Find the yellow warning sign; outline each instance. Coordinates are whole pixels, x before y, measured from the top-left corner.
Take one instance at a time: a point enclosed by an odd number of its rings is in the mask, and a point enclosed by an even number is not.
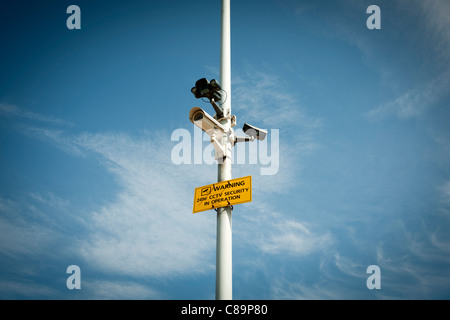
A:
[[[201,187],[195,189],[193,213],[199,212],[226,206],[244,203],[252,201],[252,195],[251,176],[229,180]]]

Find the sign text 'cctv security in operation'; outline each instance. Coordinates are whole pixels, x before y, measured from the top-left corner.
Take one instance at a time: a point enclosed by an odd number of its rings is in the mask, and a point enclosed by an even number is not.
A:
[[[201,187],[195,189],[193,213],[199,212],[226,206],[244,203],[252,201],[252,195],[251,176],[229,180]]]

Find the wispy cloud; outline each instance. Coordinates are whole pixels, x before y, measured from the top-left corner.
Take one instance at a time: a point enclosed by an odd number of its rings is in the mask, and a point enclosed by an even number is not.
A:
[[[211,253],[214,247],[213,230],[209,220],[191,214],[193,185],[190,179],[195,171],[172,165],[170,159],[170,146],[167,142],[169,138],[159,139],[146,134],[136,139],[124,134],[81,134],[77,140],[77,145],[87,150],[97,153],[104,166],[114,175],[121,186],[122,191],[109,203],[92,214],[90,238],[84,242],[81,248],[81,256],[104,271],[123,273],[136,276],[172,276],[178,274],[205,272],[211,269],[207,262],[207,252]]]
[[[448,247],[444,249],[435,245],[433,241],[434,236],[426,233],[423,237],[419,238],[420,231],[416,233],[406,235],[410,240],[409,244],[403,248],[402,254],[395,256],[392,255],[392,249],[387,246],[379,247],[377,257],[377,265],[381,267],[382,290],[380,294],[383,299],[397,299],[401,298],[418,299],[426,299],[438,297],[447,290],[450,284],[448,268]],[[432,269],[428,266],[432,264]]]
[[[382,29],[378,31],[370,31],[365,26],[364,14],[368,4],[357,0],[349,0],[341,5],[346,9],[336,14],[330,12],[326,19],[333,24],[333,30],[326,35],[333,35],[357,48],[360,53],[362,62],[373,71],[373,76],[378,77],[379,82],[389,96],[388,100],[373,106],[368,99],[366,107],[361,110],[368,121],[379,121],[384,119],[395,118],[402,120],[416,119],[426,114],[449,94],[450,62],[450,5],[446,0],[424,1],[417,0],[388,2],[381,5],[382,15]],[[402,39],[401,45],[395,45],[396,39]],[[403,64],[404,60],[408,62],[414,61],[414,64]],[[360,23],[360,28],[354,27]]]
[[[412,20],[416,21],[412,27],[417,31],[408,32],[411,36],[405,38],[409,47],[417,48],[420,59],[415,68],[422,76],[421,80],[417,80],[413,86],[403,91],[392,100],[378,106],[366,113],[367,119],[371,121],[384,119],[392,116],[402,120],[417,118],[428,112],[450,93],[450,70],[449,66],[450,58],[450,6],[448,1],[415,1],[397,2],[398,10],[408,16],[407,25],[401,27],[410,29]],[[393,87],[397,85],[392,82]],[[368,50],[363,50],[367,54]]]
[[[281,128],[291,133],[295,133],[299,136],[306,134],[310,137],[323,125],[320,119],[308,116],[306,107],[294,91],[289,91],[289,88],[293,89],[290,84],[279,75],[268,70],[261,69],[255,70],[255,67],[247,66],[247,68],[241,71],[233,77],[233,92],[232,97],[233,111],[240,115],[238,121],[253,122],[257,123],[260,127],[271,128]]]
[[[406,92],[393,100],[373,109],[366,113],[367,120],[374,121],[381,120],[391,116],[395,116],[399,119],[404,120],[420,117],[431,108],[439,101],[449,93],[449,78],[447,74],[444,74],[426,84],[417,87]]]
[[[440,187],[439,186],[439,190],[441,194],[441,201],[445,204],[450,205],[450,181],[448,181],[445,183]]]
[[[448,62],[450,58],[450,3],[445,0],[425,1],[416,0],[412,1],[420,10],[421,14],[425,17],[423,24],[427,31],[428,40],[427,47],[434,51],[435,58],[442,62],[444,67],[448,67]],[[409,1],[406,5],[410,7],[413,7]]]
[[[35,298],[36,299],[51,299],[59,296],[59,291],[52,288],[41,283],[31,282],[25,283],[21,283],[17,281],[0,280],[0,297],[6,297],[6,299],[11,296],[15,297],[19,297],[25,299]]]
[[[300,281],[292,281],[285,278],[279,278],[274,280],[271,286],[271,298],[277,300],[326,300],[343,299],[342,290],[340,290],[331,284],[324,282],[320,282],[313,284]]]
[[[246,122],[261,128],[268,129],[269,133],[267,139],[271,140],[270,129],[279,129],[279,156],[280,168],[276,175],[256,178],[262,181],[254,185],[262,192],[281,192],[295,183],[303,168],[303,158],[311,155],[321,147],[317,135],[324,125],[322,119],[310,116],[300,96],[293,90],[289,91],[290,85],[278,74],[270,71],[266,68],[257,69],[253,66],[248,65],[233,76],[233,92],[232,97],[233,113],[237,114],[240,125]],[[248,166],[241,166],[246,170],[253,170]]]
[[[0,297],[5,299],[14,298],[33,298],[40,299],[60,297],[60,292],[66,288],[62,286],[53,287],[51,282],[57,283],[58,276],[52,278],[49,283],[48,278],[50,274],[55,274],[55,269],[69,257],[74,257],[74,246],[79,235],[72,231],[83,224],[71,210],[68,202],[50,193],[36,193],[16,195],[13,199],[0,197],[0,255],[2,263],[2,278],[0,278]],[[64,275],[64,270],[60,270]]]
[[[278,195],[284,195],[297,186],[303,170],[303,159],[313,154],[321,147],[317,136],[324,125],[321,119],[309,115],[307,108],[298,94],[280,75],[263,68],[256,69],[252,66],[248,65],[234,75],[232,103],[234,112],[239,115],[238,121],[244,121],[266,129],[279,129],[279,149],[280,169],[276,175],[262,176],[254,175],[254,199],[251,205],[251,212],[258,212],[256,217],[251,215],[244,217],[240,227],[235,231],[238,237],[246,243],[251,243],[265,254],[276,255],[288,255],[298,257],[304,256],[322,250],[333,242],[330,233],[315,230],[315,226],[308,224],[287,212],[280,212],[277,207]],[[243,166],[245,172],[250,172],[248,166]],[[239,167],[233,170],[241,172]],[[245,232],[241,230],[253,230]]]
[[[35,207],[31,203],[15,201],[10,199],[0,198],[0,253],[13,258],[20,256],[26,256],[38,254],[44,254],[46,250],[59,235],[58,231],[50,229],[45,223],[42,223],[45,218],[39,208]]]
[[[262,239],[259,245],[263,252],[274,254],[288,254],[298,256],[308,255],[309,254],[323,249],[332,243],[332,239],[330,234],[323,234],[323,235],[313,232],[302,223],[290,220],[286,220],[277,224],[267,231],[270,233]]]
[[[25,114],[17,107],[3,107],[4,114],[35,120],[31,125],[19,120],[12,128],[31,138],[41,140],[82,161],[97,161],[113,175],[121,191],[111,195],[112,200],[94,212],[78,212],[74,215],[73,210],[89,210],[81,205],[60,197],[54,192],[45,191],[18,195],[18,201],[0,198],[1,224],[1,236],[0,254],[15,259],[20,256],[29,259],[40,253],[47,252],[56,254],[62,250],[64,258],[71,254],[70,263],[83,263],[101,272],[134,276],[159,276],[168,277],[209,272],[214,268],[209,262],[215,246],[214,236],[215,226],[208,216],[195,215],[191,213],[195,177],[202,177],[205,170],[215,176],[214,168],[201,168],[193,165],[188,169],[171,164],[171,151],[170,134],[152,132],[134,136],[118,133],[91,134],[87,133],[72,134],[60,129],[49,128],[46,121],[38,126],[37,121],[48,119],[37,114]],[[156,293],[142,287],[136,290],[144,297],[159,297]],[[131,292],[136,286],[131,284],[113,284]],[[64,249],[57,247],[49,248],[55,241],[61,245],[67,245]],[[108,296],[104,293],[97,292],[99,296]],[[109,284],[101,283],[103,288]],[[204,183],[201,178],[197,183]]]
[[[10,104],[0,103],[0,116],[4,116],[12,118],[26,119],[30,120],[49,124],[62,125],[73,125],[69,122],[55,117],[41,115],[41,114],[26,110]]]
[[[63,130],[57,130],[34,126],[29,126],[21,124],[17,124],[16,129],[21,132],[21,133],[30,137],[44,141],[70,155],[84,158],[86,155],[86,150],[84,150],[77,145],[75,140],[76,138],[75,136],[68,134]]]
[[[102,300],[127,299],[139,300],[164,299],[164,296],[156,290],[150,288],[149,286],[129,281],[119,281],[97,280],[91,280],[83,280],[83,291],[88,291],[89,299]]]

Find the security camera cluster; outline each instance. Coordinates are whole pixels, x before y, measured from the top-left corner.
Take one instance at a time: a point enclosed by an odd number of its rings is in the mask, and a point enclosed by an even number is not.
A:
[[[233,128],[236,124],[236,117],[231,115],[231,127],[227,128],[220,123],[219,121],[225,118],[223,113],[223,109],[216,103],[222,100],[224,91],[218,82],[214,79],[208,81],[205,77],[197,81],[191,91],[197,99],[207,98],[216,112],[214,117],[210,115],[205,111],[199,107],[195,107],[190,110],[189,117],[190,121],[205,132],[211,137],[211,142],[214,146],[216,153],[215,159],[230,156],[231,150],[226,150],[226,149],[219,139],[225,135],[230,141],[233,147],[237,142],[244,142],[258,140],[263,141],[269,131],[244,123],[243,130],[247,136],[239,136],[235,135]]]

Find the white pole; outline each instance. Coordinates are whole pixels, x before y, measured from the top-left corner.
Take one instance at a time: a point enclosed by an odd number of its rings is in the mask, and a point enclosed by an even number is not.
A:
[[[232,300],[232,216],[231,207],[224,207],[217,210],[217,229],[216,252],[216,300]],[[230,0],[222,0],[221,9],[221,44],[220,67],[220,83],[225,93],[222,98],[222,104],[224,119],[220,123],[228,130],[231,126],[231,61],[230,38]],[[224,157],[222,163],[219,159],[218,170],[218,182],[231,179],[231,157]],[[226,150],[231,150],[231,143],[225,134],[222,138],[222,142]]]

